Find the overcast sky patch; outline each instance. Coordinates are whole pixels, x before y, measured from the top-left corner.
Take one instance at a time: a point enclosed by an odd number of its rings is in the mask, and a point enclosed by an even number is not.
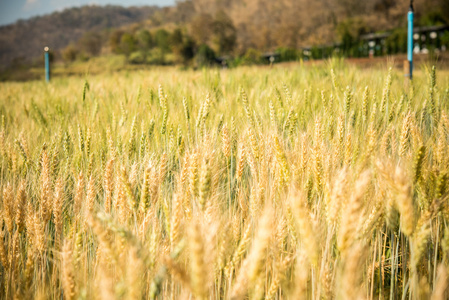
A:
[[[96,4],[94,5],[118,5],[127,7],[132,6],[152,5],[165,6],[169,6],[174,5],[176,0],[96,0],[0,0],[0,26],[13,23],[20,19],[27,19],[32,17],[45,15],[57,11],[61,11],[67,8],[79,6]]]

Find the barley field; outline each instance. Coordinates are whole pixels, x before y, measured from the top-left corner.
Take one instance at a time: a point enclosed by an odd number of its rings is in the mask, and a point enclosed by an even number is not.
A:
[[[75,77],[57,78],[51,82],[0,83],[0,186],[1,190],[0,249],[0,299],[447,299],[449,283],[449,207],[448,203],[449,131],[449,72],[429,67],[417,70],[412,84],[397,70],[388,67],[362,70],[334,59],[321,66],[248,67],[226,70],[181,70],[170,68]]]

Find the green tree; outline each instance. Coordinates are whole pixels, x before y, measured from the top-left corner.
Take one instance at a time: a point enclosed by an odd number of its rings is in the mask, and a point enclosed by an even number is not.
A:
[[[276,53],[279,53],[280,57],[280,61],[293,61],[298,59],[298,50],[297,50],[293,48],[283,47],[281,47],[276,50]]]
[[[176,28],[172,33],[169,38],[169,43],[171,47],[173,53],[175,54],[176,60],[181,61],[183,60],[182,54],[184,43],[183,41],[184,37],[181,29],[180,28]]]
[[[113,53],[121,53],[120,44],[121,38],[124,33],[122,30],[121,30],[118,29],[111,32],[109,38],[109,45]]]
[[[449,31],[446,31],[441,37],[441,44],[443,45],[447,48],[449,48]]]
[[[407,30],[404,28],[399,28],[394,30],[390,36],[386,38],[386,42],[387,52],[388,54],[405,53],[407,49],[406,47],[407,45]]]
[[[180,53],[184,64],[186,64],[194,58],[195,54],[195,43],[192,38],[191,38],[187,36],[184,41],[182,47],[181,53]]]
[[[368,32],[368,28],[364,22],[361,18],[348,18],[338,24],[336,30],[338,36],[342,44],[342,50],[345,55],[350,55],[351,49],[355,44],[361,35]]]
[[[215,53],[208,45],[204,44],[200,46],[196,55],[196,62],[198,67],[203,67],[212,65],[215,59]]]
[[[143,30],[138,31],[136,35],[136,39],[139,47],[141,50],[148,51],[153,47],[153,38],[151,34],[148,30],[143,29]]]
[[[180,28],[176,28],[172,33],[170,36],[169,41],[171,47],[178,47],[182,45],[183,43],[183,34],[181,29]]]
[[[256,64],[261,62],[261,52],[253,48],[249,48],[244,55],[243,58],[242,57],[244,63],[249,64]]]
[[[213,23],[213,42],[219,54],[224,54],[232,52],[234,48],[236,43],[237,33],[232,21],[229,17],[225,12],[220,10],[217,14]]]
[[[132,52],[134,52],[136,49],[136,42],[133,36],[129,33],[125,33],[121,36],[120,43],[120,50],[122,54],[126,54],[124,55],[128,58]]]
[[[158,48],[162,49],[161,50],[164,54],[170,51],[170,43],[169,39],[170,35],[168,31],[164,29],[160,29],[156,31],[154,39],[155,40],[155,44]]]
[[[153,46],[153,39],[150,32],[144,29],[139,31],[136,34],[136,38],[138,47],[144,62],[145,62],[149,51]]]
[[[437,8],[437,9],[430,11],[424,15],[420,18],[418,24],[422,26],[423,26],[444,25],[446,21],[445,20],[446,16]]]

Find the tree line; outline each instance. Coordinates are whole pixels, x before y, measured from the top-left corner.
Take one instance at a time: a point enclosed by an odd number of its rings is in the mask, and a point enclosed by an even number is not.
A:
[[[234,52],[237,39],[237,31],[232,21],[224,11],[220,11],[213,17],[207,14],[203,14],[196,18],[188,25],[177,26],[172,29],[161,27],[157,29],[151,29],[140,24],[136,24],[127,28],[116,28],[104,33],[92,32],[87,32],[75,43],[71,43],[61,51],[61,57],[66,61],[71,62],[77,59],[85,60],[91,57],[110,52],[124,55],[128,62],[138,64],[150,63],[157,64],[166,64],[170,63],[187,65],[192,63],[202,65],[211,64],[217,56],[229,55]]]
[[[399,38],[393,40],[389,49],[401,49],[400,41],[403,37],[406,26],[409,0],[371,0],[367,1],[351,0],[280,0],[276,1],[260,0],[181,0],[171,7],[157,8],[153,7],[131,8],[89,6],[71,9],[0,28],[0,60],[3,66],[19,65],[41,55],[43,46],[49,46],[56,58],[69,62],[111,53],[124,55],[129,63],[202,65],[213,63],[217,57],[234,57],[233,64],[261,62],[261,53],[278,52],[280,60],[299,59],[303,54],[299,49],[306,48],[312,49],[312,58],[318,51],[317,46],[344,43],[345,55],[355,55],[353,49],[361,35],[372,32],[395,31]],[[449,0],[415,0],[416,26],[443,24],[449,24]],[[40,60],[35,61],[35,65],[40,65]]]
[[[401,52],[402,47],[398,43],[402,40],[405,31],[400,29],[406,26],[406,15],[410,0],[373,0],[369,1],[347,0],[338,1],[330,0],[307,1],[303,0],[281,0],[277,1],[253,0],[188,0],[177,2],[175,6],[162,9],[149,17],[146,22],[137,23],[131,26],[113,29],[104,34],[88,32],[75,44],[70,45],[62,51],[62,57],[69,62],[77,58],[86,59],[90,56],[99,55],[101,51],[125,55],[128,62],[137,63],[200,65],[213,63],[215,57],[234,56],[236,63],[261,62],[261,53],[277,51],[280,60],[296,59],[304,55],[298,49],[306,47],[317,50],[316,46],[339,43],[343,45],[342,55],[351,56],[362,55],[355,48],[360,46],[358,42],[361,35],[371,32],[391,30],[400,38],[389,39],[388,53]],[[449,24],[449,3],[443,0],[415,0],[416,25]]]

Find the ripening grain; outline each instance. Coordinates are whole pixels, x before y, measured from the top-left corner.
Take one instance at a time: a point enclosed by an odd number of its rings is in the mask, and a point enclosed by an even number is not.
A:
[[[334,59],[325,67],[243,68],[232,70],[182,71],[168,68],[109,75],[56,79],[52,82],[4,83],[0,85],[0,187],[1,191],[0,240],[0,298],[97,299],[397,299],[448,299],[449,247],[449,148],[449,77],[447,71],[421,70],[411,85],[401,73],[391,69],[357,70]]]

